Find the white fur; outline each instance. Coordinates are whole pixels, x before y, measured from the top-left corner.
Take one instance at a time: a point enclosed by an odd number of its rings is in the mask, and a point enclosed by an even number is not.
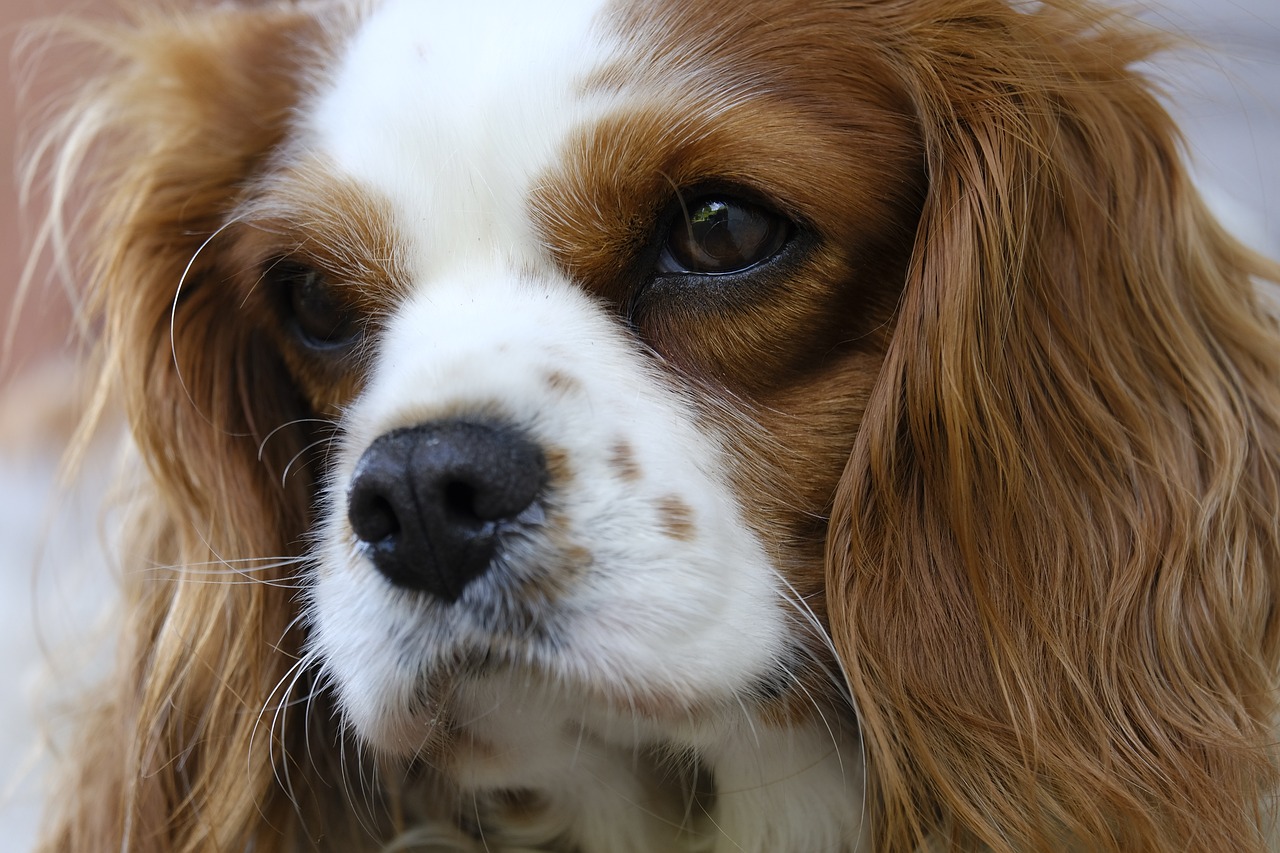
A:
[[[584,76],[612,58],[613,43],[593,21],[594,3],[442,5],[393,0],[375,12],[354,39],[305,123],[313,146],[342,173],[391,205],[412,292],[389,319],[366,390],[347,413],[331,486],[317,582],[310,595],[313,646],[358,737],[399,756],[419,752],[444,718],[485,749],[455,748],[446,774],[472,799],[512,788],[537,791],[552,807],[532,836],[485,837],[493,849],[550,844],[558,835],[592,851],[665,851],[680,846],[778,853],[851,849],[858,835],[861,772],[855,738],[834,723],[781,729],[748,711],[741,694],[789,665],[796,610],[723,475],[720,440],[612,315],[555,270],[529,219],[529,193],[556,162],[571,134],[626,103],[580,93]],[[480,577],[454,605],[393,588],[361,555],[346,519],[345,494],[359,456],[381,434],[438,417],[500,417],[545,446],[564,451],[572,475],[544,520],[548,531],[508,545],[503,568]],[[667,799],[652,778],[660,769],[640,755],[695,751],[715,779],[720,805],[710,821],[686,820],[684,801]],[[552,600],[526,604],[545,634],[495,631],[492,615],[549,574],[558,590]],[[421,692],[459,649],[483,650],[500,663],[493,671],[467,677],[423,702]],[[664,530],[657,506],[670,497],[689,508],[695,534],[687,541]],[[610,456],[625,444],[641,472],[637,482],[620,475]],[[572,380],[557,394],[548,385],[552,374]],[[591,557],[569,571],[569,552]]]

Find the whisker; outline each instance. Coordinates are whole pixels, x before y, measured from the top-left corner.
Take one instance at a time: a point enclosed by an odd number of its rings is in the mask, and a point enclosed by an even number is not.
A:
[[[780,596],[809,630],[811,636],[820,642],[829,655],[830,660],[835,662],[839,670],[839,675],[832,671],[827,660],[810,654],[810,662],[818,666],[833,686],[837,688],[842,698],[852,705],[852,698],[849,688],[849,679],[841,658],[830,635],[813,609],[785,575],[780,571],[774,568],[773,573],[786,592]],[[809,651],[804,644],[799,644],[798,650]]]
[[[254,557],[230,559],[223,559],[176,564],[159,564],[138,570],[142,572],[186,571],[212,566],[222,566],[240,573],[251,573],[257,571],[265,571],[290,565],[306,562],[307,558],[298,556],[283,556],[281,557]],[[236,564],[263,563],[258,568],[240,568]]]
[[[312,677],[310,688],[305,697],[305,710],[303,716],[304,734],[303,738],[306,750],[308,762],[313,771],[319,774],[321,770],[312,748],[313,739],[311,728],[313,715],[315,711],[314,706],[317,699],[328,686],[327,679],[321,667],[318,659],[310,652],[304,652],[303,658]]]
[[[243,217],[235,216],[226,221],[205,239],[188,261],[179,279],[169,311],[169,332],[171,356],[178,383],[192,408],[211,426],[217,426],[200,407],[193,396],[182,372],[181,364],[177,352],[177,311],[186,282],[199,257],[212,242],[231,226],[238,223]]]
[[[840,740],[823,710],[821,705],[808,688],[800,677],[794,673],[788,672],[797,688],[803,693],[825,728],[832,743],[833,753],[836,757],[841,771],[841,778],[847,782],[843,759],[839,745]]]
[[[476,830],[479,836],[479,842],[483,849],[487,853],[491,853],[491,849],[485,834],[483,825],[481,820],[478,799],[474,791],[472,794],[472,802],[473,812],[475,819]]]
[[[379,762],[368,760],[364,754],[362,744],[357,739],[357,761],[356,768],[357,778],[360,788],[360,795],[363,802],[363,808],[354,808],[363,829],[371,835],[376,835],[376,828],[371,824],[376,815],[376,793],[384,787],[379,780],[381,769]],[[356,805],[353,798],[352,805]]]
[[[283,487],[286,483],[291,469],[294,464],[309,451],[316,447],[326,444],[331,445],[335,439],[335,436],[327,436],[310,443],[297,452],[287,463],[281,476],[281,484]]]
[[[782,597],[809,628],[812,635],[820,641],[829,653],[829,659],[835,663],[839,673],[832,671],[827,659],[821,658],[809,652],[809,664],[817,667],[837,690],[853,713],[858,740],[860,767],[866,767],[868,760],[865,741],[861,735],[863,728],[861,715],[857,704],[852,697],[848,673],[832,639],[815,612],[783,574],[775,571],[775,575],[787,592]],[[787,671],[812,705],[835,743],[835,735],[817,700],[795,673]],[[868,792],[865,784],[860,786],[861,805],[858,836],[862,837],[862,824],[866,821]],[[837,746],[837,757],[843,778],[847,778],[844,759]],[[800,644],[802,649],[809,651],[804,644]]]
[[[354,767],[348,752],[348,746],[352,739],[344,733],[339,740],[339,777],[343,798],[362,829],[373,838],[377,834],[366,816],[369,810],[360,808],[359,798],[352,788],[352,778],[353,774],[362,791],[367,787],[363,771],[364,761],[359,741],[354,741],[356,752]]]
[[[324,425],[336,430],[338,426],[333,420],[323,418],[305,417],[285,422],[271,430],[260,442],[257,454],[257,461],[262,462],[266,445],[273,437],[282,431],[291,427],[309,423]]]
[[[309,585],[300,578],[292,581],[286,580],[277,581],[247,578],[242,580],[188,579],[182,579],[182,582],[196,586],[263,586],[277,589],[296,590],[306,589]],[[173,578],[174,582],[178,582],[179,578]]]
[[[304,556],[268,561],[258,565],[240,566],[212,561],[182,565],[151,566],[140,572],[170,581],[192,584],[229,585],[260,585],[284,589],[302,589],[307,587],[307,574],[304,570],[308,560]],[[268,578],[257,575],[295,566],[299,571]],[[261,562],[255,558],[236,561],[248,564]]]
[[[284,711],[288,705],[287,697],[292,694],[305,671],[303,660],[299,660],[289,667],[268,697],[268,702],[280,691],[283,701],[274,704],[273,713],[267,736],[269,757],[275,778],[297,811],[301,821],[303,809],[294,789],[290,768],[290,756],[285,748],[287,715]],[[261,714],[254,727],[253,736],[255,738],[261,720]],[[281,753],[278,759],[275,750],[278,741]],[[268,709],[264,705],[263,714]]]

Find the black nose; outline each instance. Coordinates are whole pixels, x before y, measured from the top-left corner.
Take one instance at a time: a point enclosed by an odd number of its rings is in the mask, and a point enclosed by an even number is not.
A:
[[[498,549],[500,534],[535,504],[547,480],[545,458],[540,448],[513,427],[462,421],[440,421],[388,433],[373,442],[358,463],[348,496],[348,516],[355,535],[366,545],[374,565],[390,581],[402,587],[423,591],[449,602],[457,601],[468,584],[488,570]]]

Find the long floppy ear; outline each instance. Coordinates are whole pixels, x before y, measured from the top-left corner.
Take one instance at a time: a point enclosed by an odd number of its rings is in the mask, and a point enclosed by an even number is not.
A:
[[[85,244],[88,305],[102,338],[96,352],[102,397],[122,403],[147,473],[123,560],[126,617],[117,673],[106,695],[93,698],[71,777],[60,787],[45,849],[163,851],[275,849],[303,831],[323,831],[322,825],[301,826],[294,802],[306,792],[282,790],[283,765],[304,729],[285,700],[290,653],[300,645],[293,629],[298,566],[311,492],[306,464],[289,465],[315,437],[295,423],[307,414],[261,319],[246,312],[219,259],[219,231],[236,206],[243,186],[279,146],[304,86],[303,68],[323,36],[320,25],[292,4],[225,5],[182,16],[145,17],[125,25],[82,26],[84,38],[109,56],[114,70],[93,81],[48,136],[45,151],[54,209],[47,234],[57,238],[60,209],[72,201],[91,211],[66,230]]]
[[[1261,805],[1277,783],[1271,745],[1280,632],[1276,606],[1280,548],[1280,336],[1258,300],[1251,277],[1275,277],[1276,270],[1234,243],[1208,216],[1182,168],[1176,132],[1148,85],[1128,68],[1157,44],[1072,0],[1017,11],[990,0],[955,0],[946,20],[924,17],[943,4],[903,4],[896,55],[912,87],[927,148],[930,189],[892,343],[837,497],[828,543],[828,595],[834,634],[864,724],[877,850],[960,849],[1023,851],[1262,850]]]

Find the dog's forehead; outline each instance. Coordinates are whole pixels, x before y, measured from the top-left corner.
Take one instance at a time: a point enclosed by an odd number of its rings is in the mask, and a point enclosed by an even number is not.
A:
[[[537,241],[529,221],[527,199],[534,184],[554,163],[570,135],[607,109],[603,93],[589,94],[584,81],[611,61],[617,47],[602,22],[606,0],[558,0],[554,5],[508,0],[443,4],[409,0],[388,0],[369,14],[347,46],[331,83],[314,102],[309,120],[314,145],[341,172],[390,202],[412,255],[424,263],[485,248],[506,254]]]

